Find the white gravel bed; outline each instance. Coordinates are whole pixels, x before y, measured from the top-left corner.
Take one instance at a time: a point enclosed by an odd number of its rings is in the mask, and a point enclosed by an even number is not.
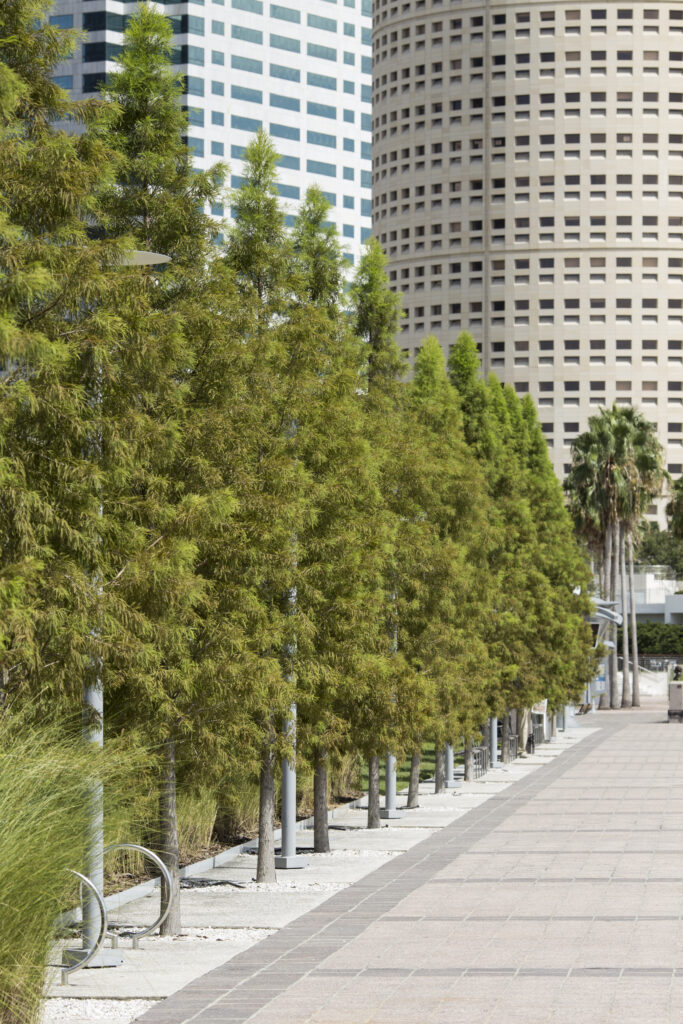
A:
[[[274,933],[278,929],[260,928],[216,928],[209,926],[205,927],[183,927],[181,935],[162,937],[157,935],[147,937],[144,942],[158,945],[200,940],[211,942],[224,942],[236,944],[242,947],[252,945]]]
[[[51,998],[46,1001],[41,1024],[79,1024],[92,1021],[105,1021],[109,1024],[130,1024],[155,1004],[156,1000],[132,999],[89,999]]]

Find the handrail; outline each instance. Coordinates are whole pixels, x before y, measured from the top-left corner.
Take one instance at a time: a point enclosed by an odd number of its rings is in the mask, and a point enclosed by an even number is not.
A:
[[[92,892],[99,909],[101,922],[98,937],[93,947],[88,951],[86,956],[69,967],[62,967],[61,974],[61,984],[67,985],[69,975],[86,966],[101,949],[107,931],[108,921],[106,909],[102,895],[99,890],[88,877],[73,869],[66,869],[80,879],[81,885],[85,884]]]
[[[173,898],[173,887],[172,878],[168,869],[159,856],[151,850],[138,844],[128,843],[117,843],[104,847],[103,854],[123,849],[133,850],[140,853],[149,859],[158,867],[165,879],[170,897],[165,909],[151,925],[134,934],[132,938],[132,949],[138,949],[140,940],[152,932],[162,924],[170,912]],[[116,936],[108,936],[114,940]]]

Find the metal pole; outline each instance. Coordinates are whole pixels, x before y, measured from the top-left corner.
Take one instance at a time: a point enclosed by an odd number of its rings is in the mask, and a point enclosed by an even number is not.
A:
[[[489,723],[490,758],[490,765],[492,768],[497,767],[498,761],[498,720],[496,716],[491,716]]]
[[[458,787],[460,784],[459,779],[457,782],[454,776],[454,753],[452,744],[445,744],[445,785],[446,789],[450,789]]]
[[[387,819],[392,819],[399,818],[404,816],[404,811],[396,808],[396,760],[394,756],[387,752],[386,760],[385,783],[385,806],[380,812],[381,817]]]
[[[298,869],[306,867],[309,862],[308,857],[296,853],[296,762],[295,758],[296,742],[296,719],[297,711],[296,704],[292,703],[290,711],[290,717],[286,724],[285,729],[291,739],[293,750],[291,758],[284,758],[282,762],[282,821],[281,850],[279,855],[275,857],[275,868],[280,869]]]

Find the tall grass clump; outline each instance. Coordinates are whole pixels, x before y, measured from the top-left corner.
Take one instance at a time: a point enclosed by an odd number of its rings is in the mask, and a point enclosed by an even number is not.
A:
[[[57,915],[77,902],[77,885],[69,869],[83,870],[87,822],[87,791],[98,780],[104,784],[107,817],[124,814],[131,780],[132,759],[110,751],[103,753],[83,746],[76,728],[54,724],[43,726],[7,718],[0,720],[0,1024],[38,1024],[49,962],[55,944]]]

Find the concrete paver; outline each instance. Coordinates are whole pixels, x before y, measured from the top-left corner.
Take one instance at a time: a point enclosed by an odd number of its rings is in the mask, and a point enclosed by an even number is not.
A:
[[[598,715],[599,731],[470,810],[290,924],[142,1015],[143,1024],[245,1021],[255,1024],[450,1024],[460,1021],[614,1024],[680,1021],[683,1016],[683,879],[677,855],[683,833],[683,732],[665,722],[662,712],[634,711]]]
[[[126,966],[112,971],[79,971],[67,991],[53,986],[54,1008],[67,995],[93,1005],[108,998],[147,999],[175,993],[139,1018],[149,1024],[183,1024],[190,1021],[252,1021],[256,1024],[338,1024],[342,1021],[370,1024],[439,1024],[443,1020],[516,1020],[522,990],[527,1008],[523,1020],[555,1021],[565,1008],[556,992],[579,978],[593,984],[595,971],[651,970],[656,964],[652,950],[665,940],[677,948],[680,922],[672,910],[671,893],[677,832],[643,832],[638,804],[653,812],[641,777],[637,796],[629,788],[629,759],[603,749],[625,733],[652,721],[653,715],[633,712],[634,727],[624,715],[595,716],[537,754],[438,797],[422,786],[421,807],[378,831],[365,830],[365,810],[349,809],[334,821],[331,855],[314,855],[310,869],[279,874],[276,887],[254,886],[255,857],[247,855],[202,875],[212,886],[183,891],[183,919],[189,934],[176,941],[145,938],[142,951],[126,953]],[[621,796],[600,805],[593,757],[618,784]],[[126,921],[148,921],[154,911],[156,896],[121,909]],[[618,916],[606,889],[619,887]],[[599,804],[608,821],[591,818],[590,808]],[[649,911],[648,932],[639,931],[644,907]],[[311,846],[312,834],[300,832],[298,846]],[[683,770],[680,779],[680,812],[683,819]],[[614,816],[635,818],[637,829]],[[661,772],[653,786],[666,784]],[[665,976],[646,975],[660,983]],[[76,1024],[81,1018],[60,1016]]]

